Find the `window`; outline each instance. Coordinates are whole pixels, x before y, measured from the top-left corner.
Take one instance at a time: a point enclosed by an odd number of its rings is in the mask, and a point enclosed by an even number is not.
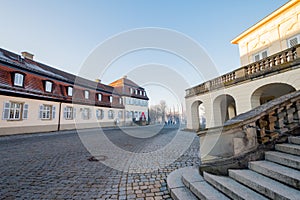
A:
[[[119,104],[122,104],[122,98],[119,98]]]
[[[73,87],[69,86],[67,89],[67,92],[68,96],[72,96],[73,94]]]
[[[255,63],[256,62],[267,57],[268,55],[268,50],[266,49],[264,50],[259,52],[253,55],[253,59]]]
[[[52,92],[52,82],[48,81],[46,81],[45,84],[45,91],[48,92]]]
[[[143,95],[144,96],[146,96],[146,92],[144,90]]]
[[[90,109],[88,108],[83,108],[82,111],[82,119],[87,120],[92,118],[91,114],[92,114]]]
[[[118,117],[119,119],[123,119],[123,111],[119,111],[118,113]]]
[[[104,110],[100,109],[97,109],[96,112],[96,116],[98,120],[102,120],[104,117]]]
[[[89,91],[85,90],[84,93],[84,95],[85,99],[89,99]]]
[[[4,105],[3,114],[2,118],[4,119],[2,120],[21,120],[21,118],[26,119],[28,119],[28,104],[25,104],[17,102],[5,102]]]
[[[39,115],[40,119],[47,120],[55,119],[55,106],[49,105],[42,105],[40,106]]]
[[[300,34],[297,35],[292,37],[287,40],[288,49],[289,48],[290,48],[300,43]]]
[[[24,75],[19,73],[15,73],[14,76],[14,86],[21,86],[22,88],[24,80]]]
[[[70,106],[68,106],[64,108],[64,117],[66,120],[70,120],[75,119],[76,113],[76,109]]]
[[[142,91],[140,91],[140,95],[142,96]]]
[[[102,94],[99,93],[98,96],[98,101],[102,101]]]
[[[133,94],[133,88],[130,88],[130,94]]]
[[[130,118],[130,112],[128,111],[126,111],[126,118]]]
[[[113,110],[109,110],[108,113],[108,118],[110,119],[114,119],[114,111]]]
[[[137,95],[138,94],[138,90],[135,90],[135,94]]]
[[[113,101],[113,97],[111,96],[109,96],[109,100],[111,104]]]

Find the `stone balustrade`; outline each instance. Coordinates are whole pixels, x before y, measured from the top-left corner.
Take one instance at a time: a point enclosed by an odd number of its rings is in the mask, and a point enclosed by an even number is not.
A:
[[[220,158],[231,157],[237,156],[256,149],[261,145],[272,143],[282,136],[289,134],[293,134],[300,130],[300,90],[295,92],[291,93],[275,99],[256,108],[240,115],[226,122],[223,127],[218,142],[208,155]],[[215,137],[216,130],[212,129],[200,134],[200,140],[206,137]],[[219,126],[217,131],[221,131]]]
[[[288,65],[288,63],[291,63],[300,58],[300,44],[286,50],[270,56],[263,59],[259,61],[255,62],[226,74],[203,83],[199,85],[192,88],[186,90],[186,97],[192,96],[205,93],[219,88],[232,86],[237,83],[245,81],[262,76],[275,72],[279,72],[288,68],[292,69],[293,65]]]

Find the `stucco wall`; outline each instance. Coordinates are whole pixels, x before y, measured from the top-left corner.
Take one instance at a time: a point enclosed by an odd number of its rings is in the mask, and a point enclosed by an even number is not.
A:
[[[219,116],[214,116],[213,112],[214,113],[218,113],[218,107],[214,107],[213,103],[218,96],[226,94],[232,96],[235,101],[236,105],[236,113],[237,115],[248,111],[254,108],[251,101],[252,94],[259,88],[265,85],[276,83],[282,83],[287,84],[293,86],[296,90],[300,90],[300,79],[299,81],[300,73],[300,68],[296,68],[292,70],[274,75],[241,83],[230,87],[212,91],[208,93],[187,98],[186,99],[187,126],[188,129],[196,129],[199,125],[199,121],[197,121],[197,118],[192,110],[192,106],[194,102],[201,101],[205,109],[206,124],[208,128],[218,126],[222,124]]]
[[[63,103],[47,101],[16,97],[0,95],[0,109],[1,113],[0,124],[0,135],[6,135],[26,133],[45,132],[61,130],[89,128],[115,126],[115,122],[118,117],[118,112],[121,111],[124,113],[124,109],[108,108],[74,104]],[[28,119],[13,120],[9,120],[3,119],[4,105],[5,102],[17,102],[29,105],[28,106]],[[44,105],[43,104],[55,106],[56,113],[54,119],[44,120],[39,118],[39,113],[40,105]],[[76,109],[76,116],[74,119],[70,120],[65,119],[64,114],[64,109],[67,105]],[[84,108],[88,108],[92,111],[89,119],[82,119],[82,113]],[[96,110],[101,108],[104,112],[104,118],[98,120],[96,116]],[[108,111],[113,109],[114,113],[114,118],[109,120],[108,115]],[[124,125],[124,124],[121,118],[119,125]]]
[[[246,65],[254,61],[253,58],[253,54],[257,53],[265,49],[268,49],[268,56],[284,50],[288,48],[287,43],[287,39],[297,34],[300,34],[300,1],[297,4],[289,8],[258,28],[251,32],[245,36],[238,42],[239,48],[240,53],[241,65]]]

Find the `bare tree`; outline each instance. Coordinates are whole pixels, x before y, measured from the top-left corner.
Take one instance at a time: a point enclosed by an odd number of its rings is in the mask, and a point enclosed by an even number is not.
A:
[[[165,122],[165,118],[167,105],[165,101],[163,100],[161,100],[159,105],[160,107],[162,119],[163,122]]]

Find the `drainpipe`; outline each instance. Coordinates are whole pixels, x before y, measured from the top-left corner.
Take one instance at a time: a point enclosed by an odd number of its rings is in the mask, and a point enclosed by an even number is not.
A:
[[[61,104],[63,103],[59,102],[59,106],[58,119],[58,124],[57,131],[60,131],[60,127],[61,117]]]

